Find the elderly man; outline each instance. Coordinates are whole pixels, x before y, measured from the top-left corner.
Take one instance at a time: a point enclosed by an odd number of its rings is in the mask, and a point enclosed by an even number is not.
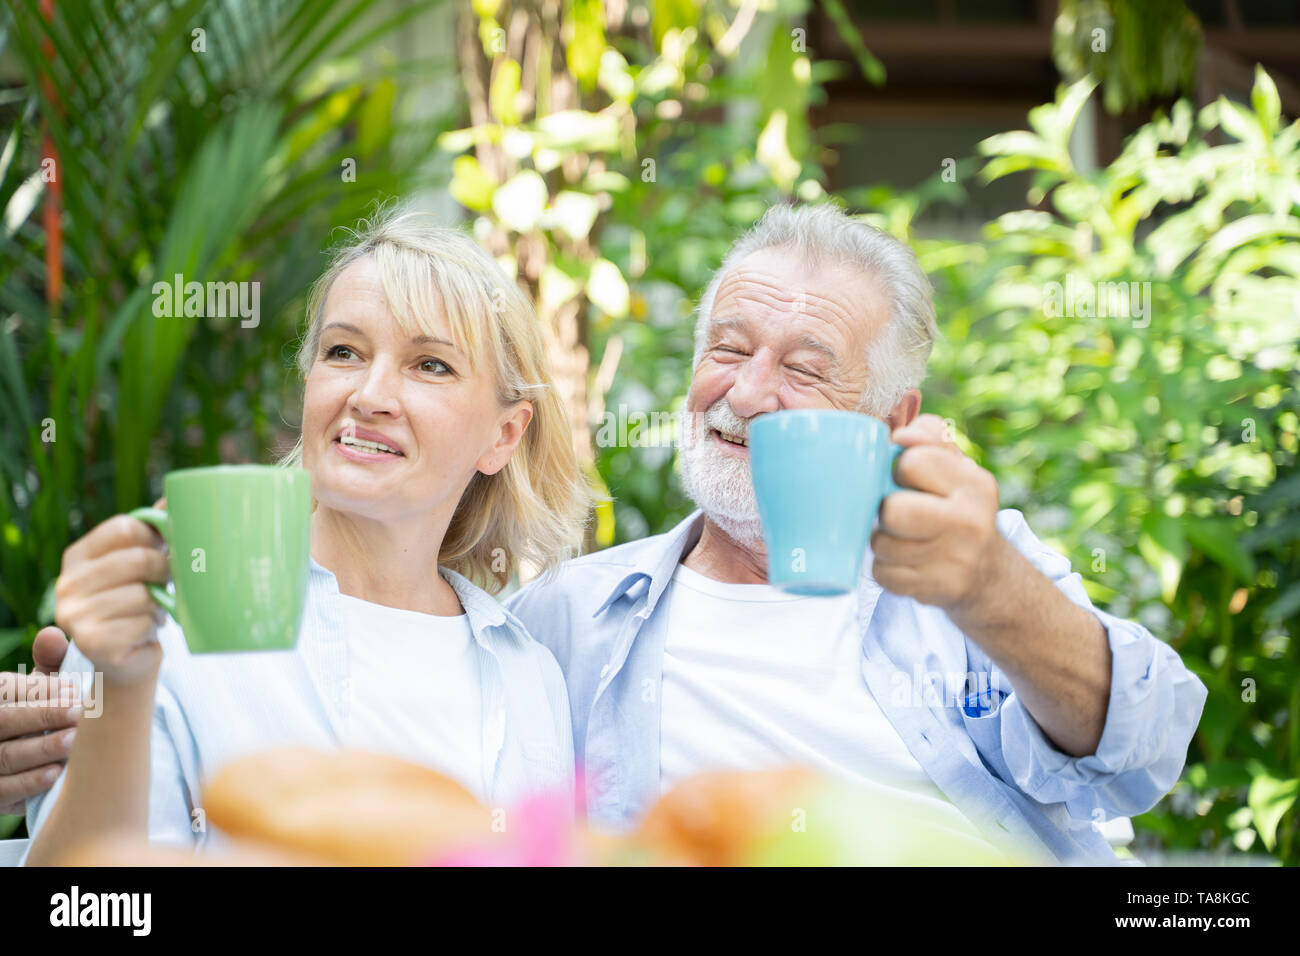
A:
[[[729,253],[701,300],[681,462],[683,483],[699,509],[667,534],[588,555],[518,592],[507,605],[553,653],[566,674],[577,754],[585,766],[588,816],[607,829],[628,829],[669,786],[700,771],[802,764],[876,788],[970,844],[1041,862],[1104,863],[1116,860],[1096,823],[1148,810],[1176,782],[1207,693],[1174,652],[1141,627],[1093,608],[1068,561],[1039,542],[1016,511],[999,509],[996,481],[947,440],[943,422],[919,414],[921,382],[936,329],[928,281],[906,245],[829,207],[774,207]],[[858,410],[887,422],[903,451],[894,472],[903,490],[885,500],[856,592],[838,598],[786,594],[766,584],[766,555],[749,470],[746,431],[757,415],[804,408]],[[57,734],[16,740],[0,726],[0,747],[14,748],[0,784],[0,804],[46,789],[38,776],[60,759]],[[35,651],[48,670],[57,666],[63,638],[43,632]]]
[[[906,245],[829,207],[774,207],[732,248],[700,302],[681,462],[683,484],[700,509],[668,533],[586,556],[564,565],[557,580],[535,582],[507,602],[533,635],[552,649],[567,677],[577,753],[585,766],[588,814],[610,828],[630,825],[668,786],[699,771],[799,763],[885,788],[947,826],[1044,862],[1105,863],[1116,859],[1095,823],[1146,811],[1175,784],[1207,694],[1174,651],[1141,627],[1094,609],[1067,560],[1038,541],[1017,511],[999,510],[996,480],[947,441],[943,421],[919,414],[921,382],[936,329],[928,281]],[[760,414],[806,408],[857,410],[884,420],[904,449],[894,471],[903,490],[885,500],[856,594],[802,598],[766,584],[766,555],[749,470],[747,427]],[[974,675],[974,687],[951,687],[950,674]]]

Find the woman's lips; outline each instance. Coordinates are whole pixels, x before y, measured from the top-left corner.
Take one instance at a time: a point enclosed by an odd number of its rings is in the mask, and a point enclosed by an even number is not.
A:
[[[345,444],[341,440],[337,439],[332,443],[337,452],[349,460],[362,463],[367,463],[391,461],[398,461],[403,459],[404,455],[384,452],[374,452]]]

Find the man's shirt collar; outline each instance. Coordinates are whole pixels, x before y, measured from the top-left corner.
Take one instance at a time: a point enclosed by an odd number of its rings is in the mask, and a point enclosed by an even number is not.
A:
[[[619,579],[592,616],[599,616],[622,597],[631,593],[637,587],[648,587],[645,614],[652,613],[660,597],[671,581],[676,568],[684,556],[698,542],[703,526],[703,511],[697,509],[670,531],[644,540],[634,555],[631,569]]]

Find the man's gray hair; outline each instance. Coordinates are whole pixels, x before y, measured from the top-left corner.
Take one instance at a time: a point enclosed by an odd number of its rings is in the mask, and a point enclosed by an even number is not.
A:
[[[717,290],[726,273],[745,256],[766,249],[792,250],[812,268],[835,264],[874,276],[882,285],[892,307],[886,328],[870,348],[868,359],[868,381],[858,410],[883,416],[907,391],[921,384],[933,343],[938,334],[931,286],[912,249],[890,234],[852,217],[834,205],[796,206],[785,204],[770,207],[760,220],[733,245],[709,283],[698,307],[693,367],[697,367],[704,351]]]

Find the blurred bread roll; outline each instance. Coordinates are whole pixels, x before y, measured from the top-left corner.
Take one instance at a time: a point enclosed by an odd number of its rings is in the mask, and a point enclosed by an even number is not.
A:
[[[745,863],[756,843],[776,828],[789,827],[792,811],[803,804],[803,798],[820,786],[821,778],[812,770],[792,767],[765,771],[714,771],[691,777],[664,794],[647,815],[634,838],[640,849],[650,857],[649,862],[672,865],[733,866]]]
[[[491,814],[463,786],[430,768],[388,756],[355,750],[325,752],[305,748],[286,748],[262,752],[227,763],[203,788],[203,805],[209,822],[234,838],[266,844],[345,865],[376,866],[414,865],[434,853],[481,840],[491,832]]]

